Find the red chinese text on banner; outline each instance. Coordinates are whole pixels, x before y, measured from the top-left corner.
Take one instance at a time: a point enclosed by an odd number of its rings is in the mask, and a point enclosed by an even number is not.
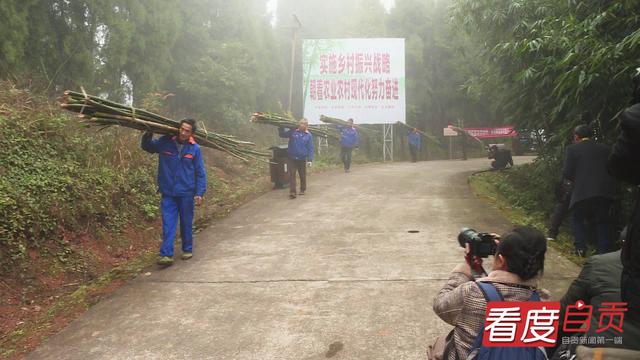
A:
[[[481,139],[486,138],[512,137],[517,137],[518,133],[513,126],[505,125],[507,126],[495,127],[491,128],[489,127],[485,127],[481,128],[479,127],[465,128],[464,130],[471,135]]]

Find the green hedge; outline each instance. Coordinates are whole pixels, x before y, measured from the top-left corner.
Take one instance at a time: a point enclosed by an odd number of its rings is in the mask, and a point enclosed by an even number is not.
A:
[[[115,130],[104,130],[108,133],[84,129],[76,120],[44,106],[43,110],[10,109],[0,114],[0,258],[11,260],[1,262],[5,271],[25,257],[29,248],[37,248],[49,242],[57,242],[63,245],[62,237],[65,231],[86,232],[94,234],[118,232],[124,225],[155,218],[159,211],[155,183],[155,158],[133,153],[138,141],[136,134],[129,132],[120,134]]]

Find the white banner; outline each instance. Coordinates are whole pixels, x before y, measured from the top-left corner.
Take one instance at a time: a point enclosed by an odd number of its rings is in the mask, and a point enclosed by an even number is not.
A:
[[[391,124],[399,121],[405,123],[405,64],[404,39],[387,38],[377,39],[319,39],[303,41],[303,78],[304,116],[311,123],[320,123],[319,119],[321,115],[343,119],[353,118],[356,124]]]

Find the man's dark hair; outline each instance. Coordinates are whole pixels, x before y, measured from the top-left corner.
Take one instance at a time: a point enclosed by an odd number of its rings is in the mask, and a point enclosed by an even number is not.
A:
[[[545,253],[547,249],[546,238],[543,233],[534,228],[526,226],[518,226],[501,239],[496,251],[496,256],[499,254],[503,255],[506,259],[508,271],[517,275],[523,280],[529,280],[543,273]]]
[[[576,135],[580,138],[587,138],[592,137],[594,133],[592,128],[589,125],[585,124],[581,124],[583,125],[578,125],[574,130],[574,134]]]
[[[191,125],[192,133],[195,133],[196,131],[196,120],[192,118],[185,118],[181,120],[179,125],[181,126],[184,123]]]

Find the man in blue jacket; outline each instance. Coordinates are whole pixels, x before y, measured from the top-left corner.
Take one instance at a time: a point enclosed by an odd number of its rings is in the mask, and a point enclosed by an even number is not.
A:
[[[349,118],[347,122],[350,123],[346,126],[338,125],[336,126],[341,135],[341,151],[340,156],[343,163],[345,172],[349,172],[351,163],[353,149],[359,145],[359,135],[357,129],[353,125],[353,119]]]
[[[174,246],[178,217],[180,221],[180,230],[182,241],[182,260],[189,260],[193,255],[193,237],[192,228],[194,213],[194,205],[201,205],[206,188],[206,173],[200,148],[193,137],[196,130],[195,119],[185,119],[181,121],[178,135],[166,135],[154,140],[152,132],[145,132],[142,138],[141,146],[146,152],[159,154],[158,174],[157,179],[159,191],[162,195],[161,204],[163,235],[163,240],[158,261],[158,265],[169,265],[173,263]]]
[[[289,139],[288,144],[288,163],[290,182],[290,199],[296,199],[296,172],[298,172],[300,177],[300,195],[304,195],[306,190],[306,165],[311,166],[313,159],[314,152],[313,143],[313,138],[311,134],[308,130],[308,119],[302,118],[297,129],[291,129],[279,128],[279,133],[280,137]]]
[[[418,151],[419,152],[421,148],[421,135],[418,131],[417,128],[413,128],[409,133],[408,136],[408,140],[410,152],[412,160],[412,162],[417,162]]]

